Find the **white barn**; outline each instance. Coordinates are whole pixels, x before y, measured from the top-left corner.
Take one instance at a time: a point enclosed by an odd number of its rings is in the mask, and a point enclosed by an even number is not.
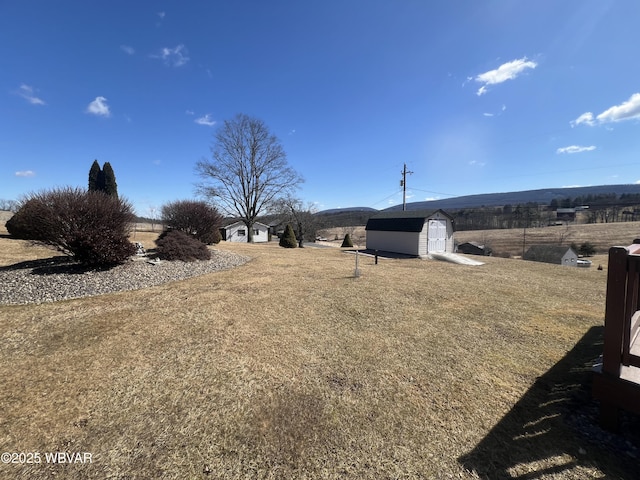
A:
[[[249,238],[246,225],[243,222],[239,221],[226,226],[221,229],[222,240],[233,242],[248,242],[248,238]],[[269,238],[269,227],[263,223],[255,222],[253,226],[253,242],[255,243],[268,242]]]
[[[429,211],[402,211],[384,212],[369,219],[366,226],[366,249],[391,252],[424,257],[430,253],[441,252],[454,252],[453,230],[453,218],[443,210]]]

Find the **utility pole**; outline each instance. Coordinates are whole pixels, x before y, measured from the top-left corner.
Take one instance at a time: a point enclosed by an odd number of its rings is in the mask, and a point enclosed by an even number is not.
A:
[[[405,162],[403,170],[401,173],[402,175],[402,179],[400,183],[403,188],[403,211],[406,211],[406,175],[409,174],[413,174],[413,172],[409,171],[407,171],[407,167]]]
[[[522,259],[524,259],[526,247],[526,229],[527,229],[530,217],[530,212],[529,207],[525,207],[523,214],[525,222],[524,225],[523,236],[522,255]]]

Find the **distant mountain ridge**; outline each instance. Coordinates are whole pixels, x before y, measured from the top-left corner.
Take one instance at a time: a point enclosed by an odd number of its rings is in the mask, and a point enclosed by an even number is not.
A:
[[[330,215],[338,213],[353,212],[376,212],[379,210],[369,207],[346,207],[348,208],[343,208],[331,209],[320,211],[315,214],[319,215]]]
[[[560,200],[566,198],[584,197],[590,195],[615,194],[619,195],[626,194],[640,194],[640,184],[621,184],[619,185],[606,185],[583,187],[550,188],[524,191],[470,195],[429,201],[407,203],[407,210],[423,210],[476,208],[484,206],[498,206],[524,204],[533,202],[544,205],[548,204],[553,200]],[[384,211],[402,210],[402,205],[398,205],[385,209]]]

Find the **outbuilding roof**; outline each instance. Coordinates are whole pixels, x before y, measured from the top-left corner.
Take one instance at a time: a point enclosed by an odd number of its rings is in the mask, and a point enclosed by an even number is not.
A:
[[[382,212],[370,218],[364,230],[387,231],[416,232],[421,232],[427,219],[438,213],[440,213],[451,220],[453,220],[451,216],[442,210],[427,211],[418,210],[410,211],[394,211]]]
[[[577,254],[570,247],[554,245],[532,245],[527,251],[524,256],[524,259],[534,261],[549,263],[561,263],[562,259],[567,252],[570,252],[577,257]]]

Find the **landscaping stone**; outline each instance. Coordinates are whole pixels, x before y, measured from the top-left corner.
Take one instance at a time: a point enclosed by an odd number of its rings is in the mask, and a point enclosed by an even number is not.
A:
[[[172,261],[154,262],[132,261],[108,270],[89,270],[83,269],[67,257],[57,257],[20,263],[8,266],[0,267],[0,304],[36,304],[144,288],[189,278],[235,267],[247,262],[248,258],[229,252],[211,250],[211,260],[190,262]]]

